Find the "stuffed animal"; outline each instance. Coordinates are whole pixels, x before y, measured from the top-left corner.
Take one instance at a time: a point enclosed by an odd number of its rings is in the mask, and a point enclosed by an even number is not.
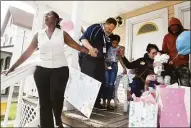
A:
[[[148,75],[145,82],[145,90],[150,90],[155,89],[155,85],[156,83],[162,85],[162,84],[169,85],[170,85],[170,76],[165,76],[163,79],[163,76],[161,76],[162,71],[164,71],[164,67],[163,64],[168,62],[168,61],[170,57],[166,54],[161,54],[158,52],[154,59],[153,68],[154,66],[154,73],[156,74]]]
[[[158,52],[154,59],[154,65],[153,63],[154,69],[154,73],[159,76],[161,76],[161,72],[164,70],[163,63],[167,63],[170,57],[166,54],[161,54]]]

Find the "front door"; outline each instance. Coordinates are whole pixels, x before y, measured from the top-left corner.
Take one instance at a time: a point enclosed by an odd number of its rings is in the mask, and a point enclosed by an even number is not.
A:
[[[159,48],[160,49],[162,48],[162,44],[165,33],[164,34],[162,29],[166,29],[167,28],[163,28],[162,23],[162,18],[157,18],[155,19],[139,23],[133,25],[133,37],[132,54],[132,59],[135,60],[141,57],[143,57],[146,52],[146,48],[149,43],[154,44],[156,44]]]
[[[182,23],[184,27],[184,28],[189,29],[191,28],[190,23],[190,2],[188,1],[189,2],[184,2],[180,4],[175,5],[174,9],[175,11],[175,17],[177,17]]]
[[[161,51],[163,39],[166,34],[167,34],[168,30],[168,12],[167,8],[163,8],[165,9],[162,9],[154,11],[138,16],[131,18],[126,20],[127,26],[127,34],[126,38],[127,40],[127,44],[128,50],[126,51],[127,53],[128,59],[130,59],[130,61],[138,59],[138,58],[143,57],[146,52],[146,48],[149,43],[154,44],[156,44]]]

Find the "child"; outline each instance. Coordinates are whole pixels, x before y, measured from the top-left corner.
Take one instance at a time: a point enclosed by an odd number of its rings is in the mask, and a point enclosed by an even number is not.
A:
[[[106,106],[108,110],[112,110],[115,108],[110,105],[110,102],[113,97],[114,89],[114,85],[116,78],[118,70],[118,62],[119,60],[124,70],[123,74],[124,73],[128,72],[126,70],[126,69],[125,65],[124,65],[122,60],[118,53],[120,46],[118,45],[120,41],[120,36],[118,35],[113,35],[111,38],[112,44],[113,45],[109,47],[107,55],[105,61],[105,70],[106,68],[105,75],[105,87],[103,95],[103,105],[105,108]],[[107,100],[107,107],[106,104],[106,98]]]

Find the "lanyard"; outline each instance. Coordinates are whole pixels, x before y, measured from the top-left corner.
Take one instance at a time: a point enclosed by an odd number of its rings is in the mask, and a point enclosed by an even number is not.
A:
[[[106,38],[105,33],[103,33],[103,35],[104,46],[106,49]],[[103,23],[99,25],[102,27],[103,32],[104,32],[104,27]]]
[[[104,46],[105,48],[106,46],[106,40],[104,35],[103,34]]]

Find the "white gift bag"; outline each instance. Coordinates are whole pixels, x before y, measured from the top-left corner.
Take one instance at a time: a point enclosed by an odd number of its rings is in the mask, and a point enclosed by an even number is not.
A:
[[[158,108],[157,104],[153,104],[141,101],[138,102],[130,101],[129,116],[129,127],[157,127],[157,120],[158,112]]]

